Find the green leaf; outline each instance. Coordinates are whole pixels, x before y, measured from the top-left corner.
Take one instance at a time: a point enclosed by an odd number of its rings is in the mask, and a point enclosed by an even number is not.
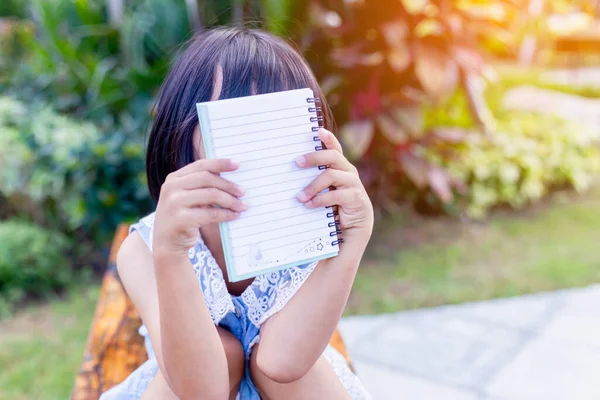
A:
[[[340,136],[345,146],[348,150],[350,155],[354,158],[359,158],[367,151],[372,140],[374,131],[374,125],[372,120],[361,120],[359,121],[351,121],[343,126],[340,130]]]
[[[287,34],[289,31],[289,26],[293,21],[293,11],[296,5],[300,4],[301,0],[260,0],[261,8],[267,29],[272,32],[282,36]]]

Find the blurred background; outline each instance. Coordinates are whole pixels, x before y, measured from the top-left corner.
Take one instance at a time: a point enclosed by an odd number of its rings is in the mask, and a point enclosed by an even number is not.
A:
[[[118,224],[132,222],[153,210],[146,187],[144,165],[144,138],[152,119],[152,103],[169,66],[194,32],[224,24],[243,24],[268,30],[296,42],[316,74],[335,113],[338,134],[350,159],[357,165],[376,209],[376,229],[346,310],[347,315],[377,314],[589,285],[600,281],[600,189],[597,185],[600,167],[600,1],[593,0],[143,0],[1,0],[0,5],[0,399],[63,399],[69,396],[89,330],[112,236]]]

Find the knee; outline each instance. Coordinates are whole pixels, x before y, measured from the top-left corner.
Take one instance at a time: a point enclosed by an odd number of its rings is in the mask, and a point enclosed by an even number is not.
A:
[[[250,370],[253,377],[257,374],[274,382],[282,384],[286,384],[294,382],[304,377],[310,369],[305,368],[301,363],[295,362],[284,355],[278,356],[271,356],[259,351],[259,344],[253,350],[251,357]]]

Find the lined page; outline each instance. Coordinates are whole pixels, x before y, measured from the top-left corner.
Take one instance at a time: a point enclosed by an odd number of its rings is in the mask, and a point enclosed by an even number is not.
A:
[[[298,156],[315,151],[315,146],[322,144],[314,139],[318,134],[311,129],[319,124],[309,120],[317,114],[309,110],[314,104],[306,101],[314,96],[310,88],[290,91],[210,102],[199,104],[199,109],[204,106],[208,121],[208,135],[203,131],[203,139],[210,158],[230,158],[240,163],[240,168],[234,172],[222,173],[223,177],[241,186],[246,191],[242,201],[248,205],[248,210],[242,213],[239,219],[226,223],[222,233],[225,237],[223,242],[229,244],[226,254],[237,276],[253,276],[274,268],[301,264],[307,260],[330,257],[337,254],[338,246],[333,244],[337,238],[330,234],[336,230],[332,225],[334,221],[331,209],[307,209],[295,196],[322,172],[317,167],[299,168],[294,161]]]

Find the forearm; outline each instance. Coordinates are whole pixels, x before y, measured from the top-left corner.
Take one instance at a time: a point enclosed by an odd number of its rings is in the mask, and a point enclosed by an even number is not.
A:
[[[203,398],[227,398],[229,391],[227,360],[223,346],[205,303],[189,260],[185,255],[178,258],[170,256],[155,254],[154,258],[159,304],[161,343],[161,351],[166,374],[173,391],[181,398],[199,398],[200,392]]]
[[[278,360],[272,369],[292,369],[291,376],[302,375],[315,363],[329,342],[342,314],[351,290],[359,264],[367,244],[370,233],[350,232],[344,236],[343,248],[337,257],[321,261],[304,284],[280,312],[273,316],[261,329],[261,342],[259,359]]]

